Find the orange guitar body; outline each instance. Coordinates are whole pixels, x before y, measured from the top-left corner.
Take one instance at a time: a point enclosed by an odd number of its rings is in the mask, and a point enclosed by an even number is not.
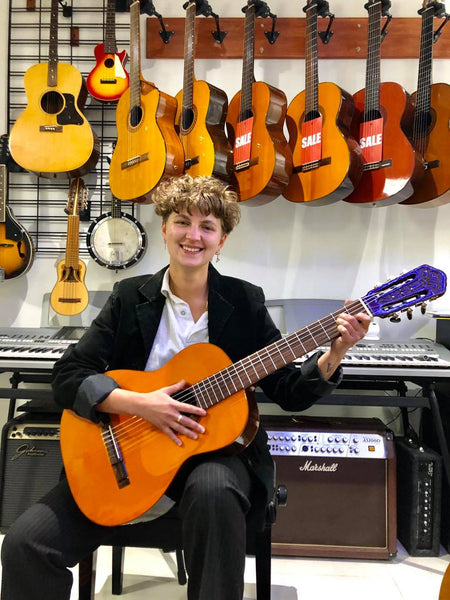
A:
[[[65,258],[57,264],[57,281],[50,295],[50,303],[53,309],[57,313],[68,316],[77,315],[86,309],[89,299],[89,294],[84,282],[86,270],[86,266],[84,262],[79,260],[77,267],[67,266]]]
[[[151,192],[163,178],[184,173],[184,154],[181,142],[175,130],[176,99],[160,91],[149,82],[141,80],[141,88],[140,99],[142,111],[142,117],[136,125],[131,121],[130,100],[130,89],[124,92],[117,105],[116,116],[118,139],[111,160],[109,178],[111,192],[120,200],[147,203],[151,202]]]
[[[121,415],[111,415],[111,424],[117,433],[117,439],[128,476],[129,484],[119,488],[102,435],[102,426],[79,417],[69,410],[63,412],[61,423],[61,450],[69,484],[78,506],[89,519],[103,525],[118,525],[139,517],[159,500],[182,465],[189,457],[222,448],[231,444],[245,431],[249,418],[249,407],[245,392],[241,391],[208,409],[207,415],[200,420],[207,431],[195,441],[182,436],[183,445],[179,448],[165,433],[140,418]],[[222,350],[210,344],[196,344],[180,352],[163,367],[155,372],[147,372],[120,370],[107,373],[123,388],[141,392],[150,392],[184,379],[191,385],[202,380],[232,363]],[[257,424],[253,425],[252,437],[256,432]]]
[[[416,206],[420,208],[430,208],[437,207],[450,202],[450,135],[449,131],[450,115],[450,85],[443,83],[431,84],[431,112],[425,153],[424,158],[431,168],[426,169],[423,178],[413,183],[414,193],[401,204]],[[415,100],[416,92],[411,96]]]
[[[193,177],[200,176],[214,176],[228,183],[232,183],[233,179],[232,166],[232,149],[225,132],[225,121],[228,105],[228,100],[226,94],[216,87],[204,81],[194,81],[193,86],[193,109],[194,115],[192,123],[188,129],[182,128],[183,89],[176,96],[178,106],[175,121],[184,150],[185,166],[185,172]]]
[[[96,65],[89,74],[86,82],[89,93],[98,100],[103,101],[113,101],[118,100],[129,85],[129,76],[124,67],[127,57],[125,49],[119,53],[105,53],[105,48],[103,43],[96,46],[94,52],[96,60]]]
[[[355,189],[362,175],[362,160],[359,146],[354,137],[350,135],[350,127],[354,111],[353,97],[333,83],[326,82],[318,85],[319,112],[322,117],[322,163],[318,167],[297,172],[302,160],[302,124],[305,118],[305,108],[306,92],[303,91],[292,100],[287,110],[286,121],[289,134],[289,144],[292,151],[294,171],[288,185],[283,192],[283,196],[292,202],[305,203],[311,202],[314,206],[326,205],[343,199]]]
[[[240,201],[252,201],[248,204],[255,205],[265,203],[280,195],[288,184],[292,171],[292,155],[291,150],[284,135],[283,128],[286,116],[287,104],[285,93],[263,82],[253,82],[252,87],[252,104],[253,124],[250,163],[249,167],[235,173],[239,191]],[[235,141],[237,125],[240,119],[241,103],[241,90],[232,99],[228,108],[227,121],[228,136],[233,147]]]
[[[12,127],[10,138],[10,152],[15,161],[25,169],[45,178],[67,178],[78,177],[90,171],[96,164],[99,154],[99,144],[95,134],[81,112],[86,96],[86,89],[80,72],[72,65],[64,63],[57,63],[57,86],[53,88],[47,85],[49,63],[40,63],[29,68],[25,74],[24,85],[28,101],[27,106]]]
[[[407,199],[413,192],[413,179],[422,177],[424,170],[423,160],[414,149],[409,140],[406,133],[411,129],[414,109],[411,98],[398,83],[381,83],[379,88],[380,112],[384,120],[382,162],[389,161],[386,166],[372,170],[365,170],[357,187],[344,201],[369,206],[387,206],[395,204]],[[355,112],[351,128],[352,135],[359,141],[359,127],[364,109],[365,89],[354,94]]]

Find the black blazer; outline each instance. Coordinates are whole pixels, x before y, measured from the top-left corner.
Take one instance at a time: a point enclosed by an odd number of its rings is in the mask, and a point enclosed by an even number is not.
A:
[[[102,374],[106,371],[116,369],[144,370],[158,328],[165,300],[161,292],[162,278],[167,267],[152,276],[139,276],[123,280],[115,284],[111,296],[93,323],[78,343],[70,346],[54,366],[52,385],[56,402],[63,407],[72,409],[79,415],[97,421],[99,416],[95,408],[117,385],[111,378]],[[220,346],[234,363],[282,337],[264,306],[264,295],[261,288],[239,279],[221,275],[210,264],[209,273],[208,326],[210,343]],[[336,372],[332,381],[324,380],[317,366],[317,354],[305,362],[300,369],[290,364],[261,380],[259,384],[267,396],[287,411],[300,411],[310,406],[320,397],[332,391],[340,381],[341,371]],[[254,440],[240,455],[270,494],[273,487],[273,463],[267,445],[267,436],[261,427]]]

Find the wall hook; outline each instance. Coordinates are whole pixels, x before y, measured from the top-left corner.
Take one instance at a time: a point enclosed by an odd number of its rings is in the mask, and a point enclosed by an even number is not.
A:
[[[161,14],[157,12],[154,5],[152,0],[141,0],[140,7],[140,14],[146,14],[150,16],[156,16],[158,19],[162,29],[159,33],[164,43],[167,44],[169,43],[174,34],[174,31],[167,31],[164,24]]]

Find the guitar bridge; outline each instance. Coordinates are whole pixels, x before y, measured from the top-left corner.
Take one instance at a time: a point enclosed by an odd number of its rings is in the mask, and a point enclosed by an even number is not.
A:
[[[121,164],[121,169],[125,169],[134,166],[143,162],[149,160],[149,155],[148,153],[144,153],[144,154],[133,157],[125,161]]]
[[[363,165],[363,171],[371,171],[392,166],[392,159],[386,159],[386,160],[374,162],[372,163],[367,163]]]
[[[241,162],[234,165],[234,170],[237,172],[241,171],[250,167],[258,163],[260,158],[256,157],[253,159]]]
[[[130,482],[124,461],[117,441],[111,425],[109,425],[104,428],[103,435],[103,439],[116,480],[118,487],[122,488],[130,484]]]
[[[325,157],[325,158],[305,164],[293,167],[293,173],[307,172],[323,166],[331,164],[331,157]]]

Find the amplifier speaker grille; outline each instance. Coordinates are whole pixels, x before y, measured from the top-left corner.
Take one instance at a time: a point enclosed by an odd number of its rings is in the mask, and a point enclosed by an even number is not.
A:
[[[311,439],[319,436],[314,432],[347,433],[350,440],[352,432],[371,434],[376,433],[384,437],[386,452],[384,458],[370,458],[346,455],[323,456],[318,449],[318,456],[282,455],[272,453],[276,466],[278,483],[286,485],[288,491],[287,506],[277,511],[277,520],[272,530],[272,554],[279,555],[312,556],[387,559],[396,554],[397,546],[396,517],[396,473],[395,450],[392,436],[378,419],[336,419],[277,417],[275,422],[266,416],[262,421],[266,430],[285,432],[308,432]]]
[[[33,504],[58,483],[62,470],[62,461],[59,442],[59,423],[52,416],[22,416],[11,420],[3,426],[2,435],[1,479],[0,514],[0,531],[5,532],[18,516]]]

